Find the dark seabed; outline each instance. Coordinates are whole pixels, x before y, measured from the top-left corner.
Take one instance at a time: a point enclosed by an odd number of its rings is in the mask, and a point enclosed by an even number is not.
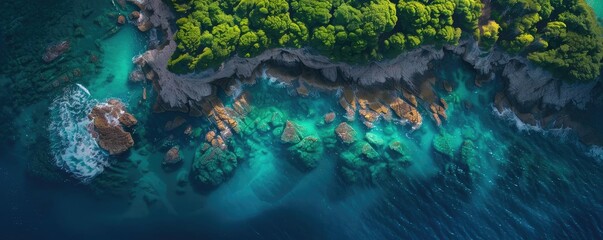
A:
[[[247,94],[252,109],[240,122],[242,130],[228,141],[229,149],[238,159],[232,177],[216,188],[199,188],[193,183],[191,166],[199,156],[207,132],[218,128],[205,117],[194,118],[174,113],[152,114],[152,101],[139,101],[145,89],[152,100],[153,94],[151,83],[130,83],[127,77],[135,67],[131,59],[145,50],[153,33],[141,33],[132,25],[115,28],[116,13],[128,14],[135,6],[120,11],[111,1],[34,0],[1,2],[0,37],[0,100],[3,104],[0,114],[0,135],[3,139],[0,166],[0,239],[432,239],[603,239],[603,148],[582,145],[569,129],[548,129],[524,124],[508,110],[498,111],[492,104],[496,92],[501,88],[500,78],[475,88],[475,73],[457,57],[447,56],[435,66],[433,74],[438,81],[446,80],[455,87],[451,93],[436,87],[436,94],[446,100],[448,118],[440,128],[426,116],[418,130],[397,118],[377,120],[371,129],[364,126],[359,115],[350,125],[359,140],[353,144],[345,144],[338,140],[334,130],[347,114],[338,101],[345,93],[339,85],[330,89],[309,87],[308,97],[298,96],[295,83],[288,84],[265,74],[253,84],[238,83],[233,96],[220,89],[219,99],[228,107],[235,106],[238,94]],[[119,98],[140,121],[134,132],[135,147],[125,155],[110,157],[99,148],[83,126],[88,125],[87,112],[96,104],[109,98]],[[285,120],[293,121],[302,136],[316,138],[323,144],[308,156],[280,140]],[[41,60],[47,46],[65,40],[71,41],[70,50],[50,65]],[[183,158],[181,165],[169,168],[162,165],[165,152],[176,144]],[[187,122],[173,131],[164,130],[164,124],[178,116]],[[595,108],[587,118],[595,125],[603,116]],[[334,123],[324,123],[324,114],[335,111]],[[418,112],[430,117],[429,105],[420,106]],[[600,2],[590,1],[600,14],[603,10]],[[189,124],[193,133],[189,136],[182,133]],[[316,168],[308,172],[303,167],[314,163]],[[392,150],[395,144],[403,146],[399,153]],[[87,163],[75,168],[73,162]]]

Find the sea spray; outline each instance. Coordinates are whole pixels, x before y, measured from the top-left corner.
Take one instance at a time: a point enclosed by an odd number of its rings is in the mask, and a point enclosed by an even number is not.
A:
[[[603,147],[594,145],[590,146],[589,146],[586,152],[586,155],[600,162],[601,163],[603,163]]]
[[[576,140],[576,135],[572,128],[563,126],[559,127],[550,128],[546,127],[543,128],[540,124],[534,125],[529,124],[524,122],[511,110],[506,108],[501,112],[492,105],[493,112],[495,115],[505,120],[516,127],[520,132],[532,132],[541,133],[541,134],[555,137],[561,140]]]
[[[91,121],[87,116],[89,112],[96,103],[81,86],[70,86],[65,89],[62,95],[55,99],[50,107],[51,122],[49,127],[49,131],[51,144],[51,152],[57,166],[63,169],[75,177],[83,182],[87,182],[102,172],[108,164],[108,156],[98,145],[94,139],[89,128]]]
[[[505,108],[501,111],[499,111],[496,107],[492,106],[493,112],[495,115],[505,120],[516,127],[519,131],[532,132],[536,132],[543,133],[544,129],[539,125],[533,125],[527,124],[520,120],[514,112],[510,109]]]

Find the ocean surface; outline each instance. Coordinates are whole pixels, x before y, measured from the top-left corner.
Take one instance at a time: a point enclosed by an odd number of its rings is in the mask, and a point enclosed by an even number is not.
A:
[[[350,122],[338,100],[345,94],[341,87],[308,87],[308,96],[300,96],[296,86],[264,74],[253,83],[239,83],[227,94],[219,87],[219,100],[231,107],[240,94],[246,94],[252,109],[244,121],[252,133],[235,134],[228,144],[239,158],[232,176],[216,188],[199,188],[190,180],[191,166],[198,155],[207,131],[217,129],[206,117],[190,117],[175,113],[152,113],[153,101],[142,101],[143,90],[151,100],[155,96],[150,83],[131,83],[128,76],[135,68],[132,59],[145,51],[152,33],[140,33],[131,23],[115,29],[116,13],[128,14],[135,6],[122,9],[111,1],[34,0],[0,2],[2,17],[0,24],[0,85],[2,144],[0,154],[0,239],[433,239],[602,239],[603,232],[603,148],[582,145],[569,129],[547,129],[522,123],[511,111],[495,109],[492,102],[503,81],[496,79],[478,88],[473,82],[477,74],[457,57],[449,55],[434,65],[435,82],[445,81],[454,87],[450,93],[438,86],[433,92],[448,103],[447,118],[439,128],[430,118],[429,105],[418,108],[424,117],[422,126],[415,128],[405,121],[381,118],[370,128],[365,127],[358,114]],[[111,98],[121,99],[140,122],[134,129],[135,147],[126,154],[114,157],[103,152],[86,129],[88,111],[96,104]],[[316,164],[312,170],[300,168],[300,156],[281,140],[276,122],[259,124],[267,114],[294,122],[303,135],[317,137],[324,145],[311,156]],[[71,50],[49,65],[40,60],[48,46],[64,40],[71,41]],[[338,143],[334,130],[340,122],[348,122],[362,145]],[[179,145],[183,163],[174,167],[162,165],[166,145]],[[389,146],[395,143],[404,146],[403,160],[393,162]],[[185,118],[187,123],[173,131],[165,131],[165,123],[177,117]],[[599,15],[603,17],[603,4],[599,1],[587,0]],[[334,123],[324,123],[324,114],[336,113]],[[594,122],[603,116],[600,111],[594,111],[589,117]],[[190,124],[193,138],[181,133]],[[368,157],[368,149],[373,149],[377,157]],[[354,159],[360,150],[366,157]],[[358,91],[378,92],[375,88]]]

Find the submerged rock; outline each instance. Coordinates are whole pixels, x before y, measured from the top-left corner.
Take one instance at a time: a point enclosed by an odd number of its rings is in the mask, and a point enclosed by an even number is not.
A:
[[[452,136],[448,134],[444,133],[436,136],[433,140],[433,146],[436,151],[446,156],[451,159],[455,157],[454,156],[456,151],[452,145]]]
[[[368,142],[376,146],[381,146],[384,144],[384,140],[378,135],[370,132],[365,134],[365,137]]]
[[[176,116],[173,120],[168,121],[164,126],[164,130],[167,131],[171,131],[183,125],[187,120],[180,116]]]
[[[337,115],[333,112],[332,112],[325,114],[324,118],[324,122],[326,123],[330,123],[333,122],[336,116]]]
[[[477,157],[476,147],[472,140],[465,140],[462,145],[461,150],[461,159],[462,163],[466,164],[471,173],[472,172],[476,171],[478,166],[477,165],[479,160]]]
[[[119,15],[117,19],[117,23],[120,25],[121,25],[125,24],[126,20],[124,16],[123,15]]]
[[[112,99],[105,103],[98,104],[94,107],[88,116],[92,121],[92,131],[100,147],[108,151],[112,155],[120,154],[126,151],[134,145],[134,141],[130,133],[124,130],[124,127],[131,127],[137,124],[137,120],[134,116],[127,112],[123,103],[118,100]]]
[[[322,156],[323,150],[323,146],[321,141],[318,137],[310,136],[304,138],[297,144],[288,149],[293,153],[294,157],[290,158],[293,162],[293,163],[304,171],[313,169],[317,166],[319,161]]]
[[[199,184],[205,186],[217,186],[229,179],[231,175],[232,175],[238,164],[236,155],[233,152],[216,147],[211,147],[205,150],[199,149],[196,154],[192,165],[191,174],[194,181]]]
[[[179,162],[182,160],[180,156],[179,148],[180,147],[177,146],[173,147],[165,154],[163,164],[174,164]]]
[[[132,11],[130,15],[130,19],[135,20],[139,19],[141,14],[139,13],[141,12],[136,11]]]
[[[397,158],[405,156],[408,154],[408,148],[399,141],[398,140],[394,140],[388,144],[388,152],[393,158]]]
[[[281,141],[285,143],[297,143],[301,141],[301,137],[298,130],[296,125],[292,122],[291,121],[287,121],[285,127],[281,136]]]
[[[335,130],[336,133],[341,140],[345,143],[352,143],[356,141],[356,136],[357,134],[355,130],[348,124],[344,122],[341,122]]]
[[[68,41],[63,41],[56,44],[48,46],[46,49],[46,51],[42,57],[43,61],[47,63],[51,62],[66,52],[70,47],[70,42]]]

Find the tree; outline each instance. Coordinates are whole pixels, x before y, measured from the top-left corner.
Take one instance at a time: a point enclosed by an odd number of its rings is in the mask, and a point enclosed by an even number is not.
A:
[[[485,25],[481,26],[480,31],[480,37],[479,42],[480,46],[484,49],[489,49],[493,47],[496,42],[497,42],[499,37],[499,33],[501,29],[500,25],[496,22],[494,21],[490,21]]]

